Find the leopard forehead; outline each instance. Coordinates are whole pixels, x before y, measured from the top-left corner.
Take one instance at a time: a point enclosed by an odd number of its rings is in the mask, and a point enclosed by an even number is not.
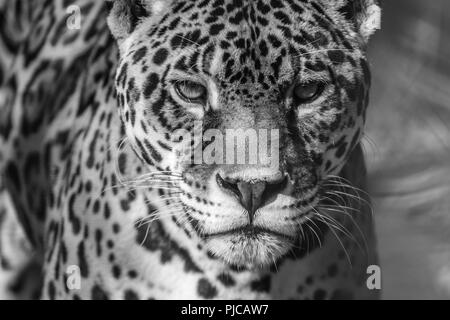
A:
[[[346,85],[362,74],[361,82],[368,84],[367,71],[363,47],[360,37],[354,32],[352,26],[336,8],[322,6],[321,2],[269,1],[218,1],[169,2],[164,9],[156,2],[152,2],[159,9],[147,17],[143,17],[128,38],[120,44],[122,57],[117,78],[117,87],[132,96],[128,102],[142,98],[149,99],[158,88],[163,87],[167,88],[170,84],[181,79],[190,79],[202,83],[212,80],[218,88],[215,93],[223,99],[236,99],[236,95],[245,96],[250,103],[262,98],[276,100],[287,86],[298,81],[307,82],[317,80],[328,82],[339,80],[339,85]]]
[[[172,131],[189,123],[184,116],[184,109],[172,96],[169,89],[171,84],[182,79],[192,79],[199,82],[211,80],[219,88],[215,91],[223,105],[231,106],[237,104],[236,99],[242,105],[270,104],[277,105],[285,88],[297,81],[321,81],[332,83],[338,97],[322,108],[322,112],[343,103],[345,97],[353,103],[357,100],[357,115],[347,121],[347,127],[357,127],[364,115],[365,98],[370,79],[362,42],[352,26],[340,11],[339,7],[323,5],[321,1],[298,2],[294,1],[218,1],[168,2],[164,8],[158,8],[157,12],[141,18],[125,41],[119,42],[121,49],[121,61],[117,74],[117,87],[124,120],[135,136],[139,126],[143,126],[143,132],[150,131],[145,127],[148,119],[158,119],[164,130]],[[336,131],[344,128],[335,124],[328,124]],[[347,138],[356,142],[359,134]]]
[[[160,14],[155,14],[142,19],[133,32],[121,45],[123,58],[129,65],[142,65],[142,73],[146,73],[149,67],[160,67],[171,63],[175,69],[192,74],[203,73],[216,76],[220,80],[230,82],[246,81],[252,71],[262,70],[272,73],[271,82],[289,80],[301,67],[300,61],[309,61],[308,70],[315,72],[322,66],[315,66],[316,60],[334,65],[353,60],[361,55],[361,42],[349,23],[338,10],[323,7],[316,2],[273,1],[207,1],[177,2],[165,10],[159,9]],[[242,68],[239,77],[229,78],[233,69]],[[218,52],[224,53],[219,57]]]

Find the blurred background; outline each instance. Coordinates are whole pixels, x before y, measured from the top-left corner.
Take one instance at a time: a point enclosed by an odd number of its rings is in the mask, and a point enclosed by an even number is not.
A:
[[[372,39],[369,49],[373,75],[373,83],[370,109],[368,115],[368,130],[364,143],[369,169],[371,191],[374,197],[374,207],[382,271],[384,299],[450,299],[450,1],[446,0],[387,0],[382,2],[383,8],[382,28]]]

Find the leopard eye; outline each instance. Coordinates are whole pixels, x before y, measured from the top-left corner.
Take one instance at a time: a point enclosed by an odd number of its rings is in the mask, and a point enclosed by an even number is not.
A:
[[[178,95],[184,100],[189,103],[195,103],[206,104],[207,92],[206,88],[202,85],[198,83],[191,81],[185,80],[187,81],[182,81],[175,84],[175,88]]]
[[[325,86],[322,83],[318,82],[310,82],[312,83],[308,83],[300,84],[296,85],[293,91],[293,97],[296,104],[300,104],[309,103],[315,100],[320,96],[323,91]]]

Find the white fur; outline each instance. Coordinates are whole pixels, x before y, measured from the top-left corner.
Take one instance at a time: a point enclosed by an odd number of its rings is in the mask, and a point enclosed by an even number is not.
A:
[[[151,6],[152,6],[152,13],[158,15],[163,11],[164,7],[164,1],[154,1]]]
[[[359,31],[363,38],[367,41],[371,35],[381,28],[381,9],[377,4],[372,4],[367,7],[366,11],[362,15],[360,23]]]

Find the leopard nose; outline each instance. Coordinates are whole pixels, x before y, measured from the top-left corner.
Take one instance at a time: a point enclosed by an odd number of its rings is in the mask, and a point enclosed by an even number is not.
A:
[[[216,176],[216,180],[219,186],[224,190],[232,193],[238,198],[240,203],[248,212],[250,223],[252,223],[257,210],[276,198],[277,195],[287,188],[288,181],[288,177],[286,176],[276,180],[270,181],[254,181],[250,182],[234,179],[224,178],[217,174]]]

